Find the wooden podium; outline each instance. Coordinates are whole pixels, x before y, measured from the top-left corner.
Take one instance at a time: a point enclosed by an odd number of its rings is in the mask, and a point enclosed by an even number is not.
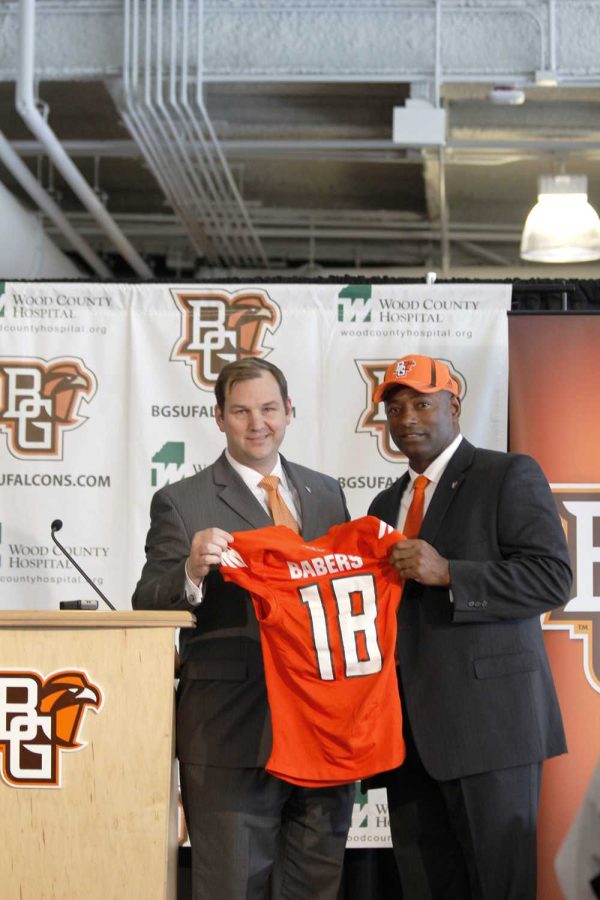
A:
[[[174,630],[195,624],[192,614],[162,612],[0,611],[0,810],[0,895],[7,900],[175,900],[177,877],[177,787],[174,754]]]

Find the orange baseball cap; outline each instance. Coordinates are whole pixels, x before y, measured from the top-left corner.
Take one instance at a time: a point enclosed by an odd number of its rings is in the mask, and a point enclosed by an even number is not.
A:
[[[431,357],[416,355],[407,355],[393,362],[386,370],[383,381],[378,385],[373,394],[373,400],[378,403],[382,400],[385,392],[390,388],[396,386],[403,386],[412,388],[421,393],[431,393],[446,390],[457,396],[460,396],[460,388],[458,382],[451,374],[448,366],[444,363]]]

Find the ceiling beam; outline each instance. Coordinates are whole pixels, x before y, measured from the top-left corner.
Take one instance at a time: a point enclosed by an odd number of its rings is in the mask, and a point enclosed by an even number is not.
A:
[[[303,2],[270,4],[254,0],[234,4],[215,0],[204,4],[205,44],[203,81],[309,82],[313,80],[343,82],[390,82],[435,81],[439,43],[434,40],[437,15],[443,49],[441,83],[474,80],[533,84],[537,77],[552,75],[559,83],[586,83],[600,80],[600,58],[597,51],[597,36],[600,30],[600,4],[595,0],[530,0],[455,0],[450,4],[435,5],[429,0],[340,0],[316,5]],[[117,0],[37,0],[40,79],[70,80],[120,76],[122,67],[123,4]],[[0,80],[13,80],[17,64],[18,2],[7,0],[0,7]],[[191,28],[196,28],[191,8]]]

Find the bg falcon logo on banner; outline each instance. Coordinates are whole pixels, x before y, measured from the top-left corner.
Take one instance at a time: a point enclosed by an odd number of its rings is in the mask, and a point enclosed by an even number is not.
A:
[[[103,697],[101,688],[90,681],[83,670],[62,670],[45,677],[37,671],[16,670],[0,670],[0,753],[2,757],[2,777],[9,786],[61,787],[61,751],[78,750],[87,746],[77,740],[87,708],[91,707],[98,713],[102,707]]]
[[[78,427],[88,419],[79,412],[81,401],[90,402],[97,389],[96,377],[78,357],[64,357],[47,360],[32,357],[12,358],[0,358],[0,430],[6,434],[9,452],[18,459],[59,460],[63,458],[63,433]]]
[[[403,462],[407,459],[402,452],[395,446],[391,440],[383,403],[375,403],[372,398],[375,390],[384,379],[386,370],[393,360],[389,359],[367,360],[355,360],[354,361],[366,389],[365,394],[365,404],[356,427],[356,433],[367,433],[376,439],[377,449],[380,455],[389,462]],[[458,373],[450,360],[444,359],[452,375],[460,385],[460,397],[464,398],[466,391],[466,385],[464,377]],[[399,377],[408,375],[415,362],[410,361],[405,365],[397,366],[395,374]]]
[[[199,291],[171,290],[174,300],[181,314],[181,334],[172,351],[171,360],[183,361],[191,367],[193,381],[201,390],[212,390],[221,370],[227,363],[246,358],[266,357],[272,350],[264,342],[267,334],[275,334],[281,322],[281,310],[265,291],[256,289],[244,289],[232,294],[216,288]]]
[[[574,580],[571,599],[564,608],[553,610],[544,615],[543,626],[545,630],[568,630],[570,638],[582,641],[585,676],[591,687],[600,693],[600,566],[600,550],[598,537],[600,533],[600,490],[596,487],[569,487],[553,486],[553,492],[567,541],[574,572]]]

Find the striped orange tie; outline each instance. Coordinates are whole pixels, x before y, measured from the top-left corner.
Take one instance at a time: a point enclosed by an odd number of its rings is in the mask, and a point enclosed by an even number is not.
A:
[[[279,492],[279,487],[280,479],[275,475],[266,476],[259,482],[259,486],[263,488],[267,494],[267,501],[274,524],[286,526],[298,534],[299,530],[298,524],[281,496]]]
[[[403,532],[406,538],[416,538],[420,530],[423,518],[424,510],[425,490],[430,481],[427,477],[420,475],[414,480],[413,491],[413,495],[404,525]]]

